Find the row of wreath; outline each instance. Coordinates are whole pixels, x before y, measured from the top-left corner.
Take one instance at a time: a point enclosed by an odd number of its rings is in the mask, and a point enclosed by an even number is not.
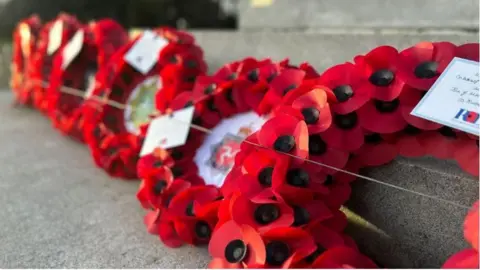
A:
[[[113,20],[104,19],[84,25],[71,15],[61,13],[56,19],[43,25],[38,17],[33,16],[20,22],[14,33],[11,86],[17,103],[34,107],[47,115],[61,132],[88,145],[96,165],[115,177],[142,180],[136,197],[147,211],[144,221],[149,232],[158,235],[167,246],[208,244],[213,259],[209,267],[262,268],[266,267],[309,268],[376,268],[375,263],[360,253],[353,240],[343,233],[347,220],[340,208],[349,198],[351,191],[350,184],[356,177],[336,169],[357,173],[361,168],[386,164],[398,156],[417,157],[428,155],[443,159],[453,159],[468,173],[478,176],[478,137],[410,115],[412,110],[455,56],[479,62],[479,43],[457,46],[448,42],[423,42],[401,51],[389,46],[379,46],[366,54],[356,56],[353,61],[333,66],[321,74],[306,62],[296,67],[287,60],[279,62],[249,58],[227,64],[210,76],[205,75],[207,68],[202,51],[190,34],[163,26],[152,31],[167,41],[158,54],[156,61],[149,72],[139,72],[124,58],[143,35],[130,39],[126,31]],[[245,141],[236,143],[236,156],[221,164],[223,170],[219,182],[207,179],[196,159],[197,151],[209,139],[202,129],[190,129],[186,144],[167,149],[158,148],[138,158],[151,121],[154,117],[186,108],[194,106],[193,125],[214,130],[222,121],[246,114],[258,116],[263,125],[241,131]],[[477,215],[476,224],[467,226],[466,237],[472,244],[472,250],[452,258],[445,266],[467,267],[478,265],[478,211],[477,207],[470,215]],[[78,31],[84,31],[83,46],[73,61],[65,68],[68,44]],[[144,113],[133,116],[140,106],[132,103],[142,99],[139,95],[151,95],[153,107],[143,99]],[[137,89],[153,84],[154,93]],[[90,85],[84,77],[95,74]],[[55,38],[56,48],[51,49]]]

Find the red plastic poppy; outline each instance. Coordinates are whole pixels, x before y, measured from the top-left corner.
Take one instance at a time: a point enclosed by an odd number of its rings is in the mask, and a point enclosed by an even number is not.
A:
[[[398,77],[411,87],[417,88],[425,91],[429,89],[451,61],[455,55],[456,47],[454,44],[447,42],[421,42],[412,47],[406,49],[399,54],[398,69]]]
[[[150,173],[163,166],[170,168],[174,165],[174,159],[170,156],[169,152],[161,148],[156,148],[153,153],[141,157],[137,163],[137,171],[139,178],[143,179],[149,177]]]
[[[258,140],[261,145],[279,152],[288,153],[296,156],[300,158],[306,158],[308,155],[308,128],[305,122],[301,121],[294,117],[286,114],[279,114],[266,122],[258,132],[257,135]],[[295,159],[294,163],[299,163],[304,162],[300,159]]]
[[[316,175],[322,184],[324,188],[325,188],[329,191],[321,194],[317,194],[317,198],[321,199],[330,209],[338,210],[350,197],[351,193],[351,188],[349,184],[344,181],[344,177],[341,173],[337,173],[331,174],[324,173]]]
[[[278,113],[286,113],[296,117],[301,120],[306,121],[309,133],[311,134],[323,132],[329,128],[332,122],[332,117],[329,105],[327,101],[327,95],[323,88],[314,88],[309,91],[296,97],[291,103],[288,99],[293,96],[291,96],[287,99],[284,99],[283,106],[279,106],[275,111]],[[286,105],[285,102],[289,102]]]
[[[364,268],[368,269],[377,268],[376,264],[371,260],[357,251],[351,248],[347,247],[333,247],[322,254],[312,263],[311,268],[331,268],[329,269],[337,268]]]
[[[334,66],[326,70],[320,77],[318,81],[319,85],[324,85],[330,89],[331,89],[335,98],[332,100],[331,104],[332,111],[338,114],[348,114],[355,111],[362,106],[368,101],[370,100],[372,94],[370,88],[365,86],[367,78],[357,66],[351,63],[346,63]]]
[[[152,234],[158,235],[161,241],[167,246],[172,248],[176,248],[182,246],[184,242],[180,237],[174,227],[174,223],[170,220],[168,218],[164,211],[158,209],[156,210],[150,211],[145,215],[144,219],[144,223],[146,227],[148,232]]]
[[[170,195],[174,195],[178,192],[187,188],[190,187],[190,184],[183,181],[173,181],[174,179],[173,175],[171,171],[168,167],[161,167],[154,170],[156,171],[151,173],[148,177],[143,179],[140,185],[139,189],[137,193],[137,198],[145,209],[160,209],[164,206],[168,205],[167,201],[171,200]]]
[[[291,227],[286,227],[284,228],[274,228],[262,234],[262,238],[265,242],[266,260],[265,268],[289,268],[293,265],[302,260],[316,250],[316,245],[312,235],[303,229]]]
[[[411,113],[423,97],[426,92],[413,88],[409,86],[405,86],[399,98],[400,105],[400,109],[403,117],[407,123],[413,126],[423,130],[435,130],[441,127],[442,125],[428,120],[411,115]]]
[[[358,116],[360,125],[365,129],[372,132],[383,133],[393,133],[402,130],[407,124],[403,117],[402,112],[400,108],[400,99],[395,99],[391,101],[387,101],[373,100],[367,103],[358,110]]]
[[[365,75],[368,79],[365,83],[367,87],[371,88],[372,98],[382,101],[391,101],[397,98],[400,94],[405,83],[396,76],[397,71],[398,53],[397,49],[390,46],[381,46],[374,49],[364,56],[358,56],[354,58],[355,63],[360,66],[360,70],[364,71]]]
[[[479,201],[476,201],[472,207],[469,211],[465,219],[464,224],[464,236],[467,241],[474,249],[478,251],[479,241]]]
[[[31,106],[31,100],[30,91],[28,91],[29,70],[31,69],[31,58],[36,49],[36,43],[39,36],[42,25],[41,19],[36,14],[20,21],[15,28],[13,33],[12,56],[10,86],[15,96],[15,100],[18,104]]]
[[[409,157],[421,157],[426,155],[426,151],[424,143],[421,136],[419,136],[422,132],[421,130],[411,125],[407,125],[402,131],[394,134],[385,134],[381,136],[390,143],[394,143],[400,156]]]
[[[465,249],[465,250],[458,252],[453,255],[443,264],[442,269],[479,269],[480,265],[479,264],[479,260],[480,260],[478,251],[474,249]]]
[[[364,131],[360,125],[359,118],[356,112],[352,112],[344,115],[338,114],[333,114],[333,122],[331,126],[325,131],[319,134],[325,143],[331,147],[339,150],[346,151],[354,151],[358,149],[363,145],[364,141]]]
[[[430,155],[439,159],[450,159],[454,158],[455,153],[459,147],[462,141],[462,138],[466,138],[465,134],[459,132],[445,126],[435,131],[429,131],[424,133],[418,138],[422,140],[422,143],[425,148],[427,155]]]
[[[458,147],[454,154],[454,158],[462,169],[471,174],[475,176],[479,176],[479,141],[477,138],[476,140],[468,138],[469,139],[462,139],[459,143]]]
[[[365,134],[365,143],[361,148],[354,152],[356,160],[364,166],[380,166],[388,163],[395,159],[398,154],[398,151],[394,143],[389,142],[384,140],[380,134],[377,133]]]
[[[185,242],[194,245],[204,244],[208,242],[218,219],[217,216],[218,208],[220,204],[219,197],[219,190],[213,186],[195,186],[180,192],[174,196],[170,202],[168,209],[168,216],[173,222],[175,230],[180,238]]]
[[[262,266],[265,264],[267,256],[264,242],[259,234],[251,227],[247,225],[237,225],[233,220],[225,223],[220,227],[214,231],[208,248],[210,254],[213,258],[213,263],[209,266],[216,267],[230,266],[233,268],[248,268]]]
[[[333,173],[337,171],[333,168],[342,169],[347,164],[349,157],[349,152],[342,150],[337,149],[339,148],[331,146],[324,138],[324,133],[320,134],[314,134],[309,136],[309,159],[315,162],[327,165],[330,167],[323,166],[313,163],[308,164],[307,166],[317,166],[319,170],[326,171],[324,172]]]
[[[280,73],[271,80],[269,84],[269,89],[265,96],[264,100],[260,106],[266,106],[269,110],[277,104],[281,102],[282,98],[289,92],[294,90],[300,86],[306,74],[303,70],[297,69],[288,68],[280,71]]]
[[[478,43],[466,43],[468,44],[464,44],[457,47],[456,50],[455,56],[473,61],[479,62],[480,60],[479,54],[480,48],[480,44]]]
[[[261,194],[251,198],[235,192],[230,199],[232,212],[231,214],[232,220],[239,224],[245,224],[253,228],[260,233],[267,231],[273,228],[284,227],[290,226],[294,221],[294,214],[293,209],[288,206],[281,198],[277,196],[269,197],[265,196],[266,193]]]

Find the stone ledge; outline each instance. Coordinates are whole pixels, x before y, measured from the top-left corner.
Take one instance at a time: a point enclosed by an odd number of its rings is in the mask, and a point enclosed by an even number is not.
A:
[[[361,1],[343,0],[301,0],[273,0],[271,5],[263,7],[254,7],[249,3],[253,1],[239,1],[238,12],[240,29],[263,29],[278,28],[282,29],[331,28],[339,27],[348,29],[353,28],[431,28],[440,29],[444,28],[469,29],[478,29],[478,1],[472,0],[461,0],[454,2],[447,0],[425,0],[421,1],[409,0],[404,1],[392,0],[365,0]]]

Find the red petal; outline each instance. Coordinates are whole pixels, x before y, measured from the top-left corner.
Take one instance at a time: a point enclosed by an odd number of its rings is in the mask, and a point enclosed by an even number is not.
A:
[[[462,169],[471,174],[475,176],[479,176],[479,155],[478,140],[468,140],[464,139],[461,143],[460,142],[457,150],[454,154],[454,158]]]
[[[356,150],[360,148],[364,142],[364,133],[359,123],[354,128],[347,130],[342,129],[338,128],[334,123],[327,130],[320,134],[323,140],[330,146],[339,150],[348,151],[352,151]]]
[[[355,153],[356,157],[363,165],[368,166],[378,166],[386,164],[390,162],[395,159],[398,154],[397,148],[392,144],[385,142],[381,142],[378,144],[365,144]]]
[[[233,264],[229,263],[225,260],[221,258],[213,258],[210,262],[207,267],[209,269],[242,269],[243,267],[244,266],[240,263],[237,263]]]
[[[407,123],[404,119],[399,108],[397,108],[394,112],[388,113],[381,113],[376,109],[373,101],[366,103],[362,108],[360,108],[357,112],[360,125],[367,130],[378,133],[392,133],[397,132],[401,130],[406,127]]]
[[[473,249],[466,249],[464,250],[459,252],[455,254],[446,261],[442,267],[442,269],[478,269],[479,267],[479,255],[477,250]]]
[[[456,56],[462,58],[474,61],[479,62],[479,53],[480,49],[479,47],[479,43],[467,43],[469,44],[464,44],[457,47],[456,52]]]
[[[222,226],[215,230],[211,238],[208,248],[210,255],[215,258],[220,258],[225,259],[225,249],[229,242],[236,239],[245,240],[243,237],[242,228],[232,221],[229,221],[222,225]]]
[[[317,258],[312,265],[312,268],[367,268],[377,268],[374,262],[367,257],[358,252],[353,249],[346,247],[335,247],[326,251]]]
[[[161,222],[160,221],[158,231],[159,229],[159,236],[163,243],[167,246],[172,248],[176,248],[182,246],[183,242],[176,232],[174,228],[173,223],[169,222]]]

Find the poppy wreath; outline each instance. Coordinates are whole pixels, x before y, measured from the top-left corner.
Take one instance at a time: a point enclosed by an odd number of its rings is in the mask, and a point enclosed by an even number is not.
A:
[[[33,15],[21,21],[20,21],[14,30],[13,35],[12,61],[11,66],[11,75],[10,84],[11,88],[14,93],[17,104],[27,105],[31,105],[31,99],[30,92],[26,90],[26,86],[28,78],[28,72],[32,54],[35,52],[36,46],[36,42],[42,26],[41,20],[37,15]]]
[[[451,256],[445,263],[441,268],[448,269],[479,269],[479,255],[478,251],[479,239],[479,202],[477,201],[469,211],[465,219],[463,226],[464,237],[471,247],[471,248],[460,251]]]
[[[65,54],[69,47],[63,47],[60,53],[55,56],[50,77],[50,84],[47,90],[49,114],[54,126],[63,133],[83,142],[83,112],[82,105],[88,94],[88,91],[93,89],[95,76],[98,69],[106,64],[115,51],[128,42],[128,36],[123,27],[113,20],[109,19],[103,19],[89,24],[77,30],[83,32],[83,43],[78,54],[66,68],[63,67]],[[84,90],[86,94],[83,96],[74,95],[60,91],[63,86]]]
[[[30,80],[32,85],[31,92],[33,104],[36,109],[48,115],[48,99],[46,95],[53,65],[53,61],[56,55],[60,53],[65,45],[82,26],[76,17],[65,13],[61,13],[53,20],[44,25],[40,33],[39,40],[37,44],[37,48],[33,56]],[[51,53],[48,53],[49,43],[57,41],[49,40],[52,37],[59,40],[59,45],[57,49]],[[59,36],[52,36],[50,33],[55,24],[62,26],[56,29],[61,29],[61,33],[54,33]]]
[[[184,146],[167,150],[159,148],[138,161],[138,174],[143,179],[136,197],[148,212],[143,219],[148,232],[157,235],[166,246],[177,247],[185,243],[194,245],[207,244],[212,258],[210,268],[375,268],[376,264],[358,251],[354,242],[343,232],[348,220],[340,209],[351,194],[350,183],[357,178],[338,169],[358,173],[361,168],[386,164],[398,156],[417,157],[428,155],[444,159],[455,159],[462,169],[478,177],[478,137],[412,116],[410,112],[455,56],[478,61],[479,43],[457,46],[448,42],[423,42],[401,51],[389,46],[381,46],[365,54],[355,57],[353,62],[333,66],[320,75],[308,63],[295,67],[284,61],[279,64],[281,72],[263,76],[261,67],[238,77],[233,84],[239,83],[239,91],[215,81],[215,90],[208,89],[200,76],[191,95],[181,94],[173,103],[172,110],[191,105],[196,92],[222,93],[232,89],[234,104],[247,104],[254,102],[257,113],[270,113],[270,117],[261,128],[248,136],[241,143],[234,159],[234,164],[221,186],[216,186],[199,180],[190,153],[199,146],[192,135]],[[223,108],[232,109],[224,94],[212,99],[215,115],[208,108],[208,104],[194,103],[195,109],[194,123],[210,129],[216,123]],[[290,84],[281,74],[301,70],[300,80]],[[236,66],[235,62],[221,69],[217,74]],[[181,163],[182,173],[175,172]],[[280,76],[280,83],[273,83]],[[234,93],[242,93],[241,99]]]
[[[154,30],[157,35],[166,39],[168,43],[159,53],[156,64],[147,74],[140,73],[123,59],[127,53],[142,36],[139,36],[117,50],[109,63],[100,69],[95,76],[96,83],[92,93],[92,97],[88,99],[83,108],[84,114],[84,137],[90,149],[96,165],[102,168],[112,176],[128,179],[133,179],[137,178],[136,166],[143,139],[140,125],[150,121],[152,115],[158,110],[164,109],[178,93],[191,90],[196,76],[206,72],[206,64],[203,58],[203,52],[190,34],[170,28],[159,28]],[[112,106],[111,101],[122,106]]]

